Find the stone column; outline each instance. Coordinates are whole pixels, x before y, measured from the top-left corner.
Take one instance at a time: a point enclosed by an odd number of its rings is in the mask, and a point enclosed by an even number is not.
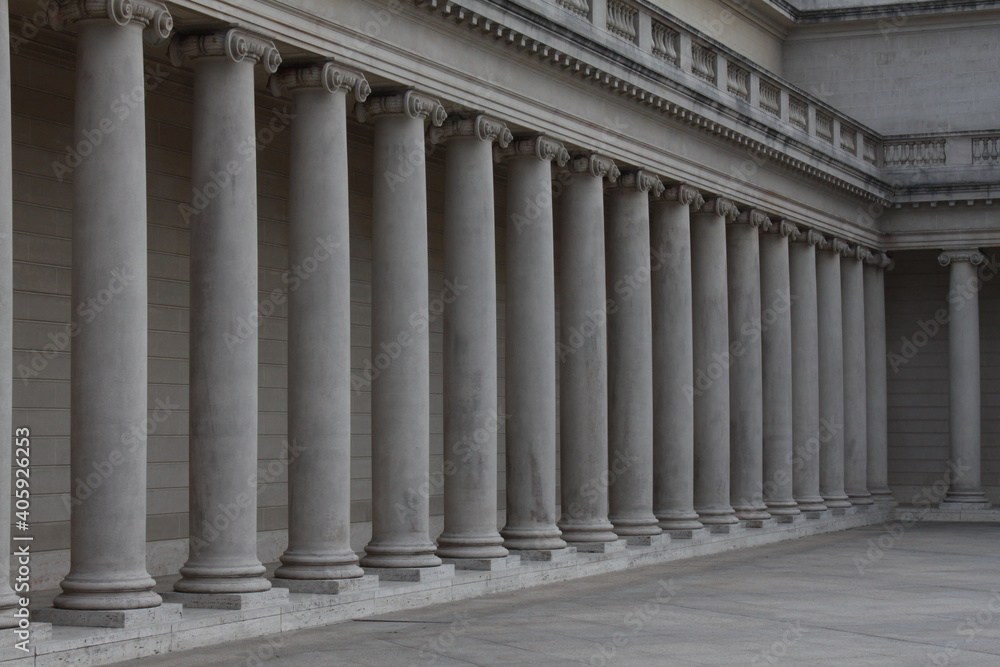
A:
[[[759,233],[772,227],[770,219],[761,211],[749,208],[726,225],[726,250],[728,286],[728,320],[730,364],[730,498],[737,518],[749,522],[751,526],[761,526],[761,521],[771,518],[763,501],[763,414],[762,391],[761,305]],[[769,294],[766,308],[773,307]]]
[[[11,466],[13,449],[19,436],[26,435],[22,430],[15,431],[12,422],[13,273],[12,134],[9,10],[7,1],[3,0],[0,4],[0,350],[3,356],[0,365],[0,432],[6,434],[8,446],[0,448],[0,516],[5,518],[0,524],[0,592],[0,630],[16,627],[19,621],[12,615],[20,597],[15,595],[9,580],[10,566]],[[9,435],[14,434],[13,442]]]
[[[516,139],[505,149],[494,149],[496,160],[504,162],[507,168],[506,217],[505,355],[506,520],[502,533],[505,548],[526,551],[565,552],[566,545],[556,524],[556,356],[555,285],[552,188],[552,162],[564,167],[570,157],[563,145],[543,136]]]
[[[820,493],[827,507],[831,509],[843,509],[851,505],[844,490],[844,378],[843,329],[840,258],[847,250],[848,246],[843,240],[836,238],[824,243],[816,258],[818,314],[819,370],[819,397]]]
[[[610,159],[594,154],[577,154],[569,161],[570,176],[561,195],[559,293],[560,363],[561,518],[559,524],[564,539],[582,550],[603,550],[618,539],[608,518],[608,420],[604,205],[603,199],[604,179],[614,183],[620,172]]]
[[[978,297],[981,287],[977,267],[985,263],[985,256],[976,249],[957,249],[943,251],[938,258],[940,265],[950,267],[950,283],[947,298],[949,306],[949,396],[950,428],[949,487],[941,507],[949,509],[987,509],[990,505],[981,487],[981,402],[979,305]]]
[[[441,565],[429,533],[429,326],[420,316],[428,310],[427,213],[424,124],[427,118],[440,127],[447,114],[437,100],[409,90],[375,95],[358,107],[359,120],[374,119],[372,257],[372,356],[387,355],[384,367],[372,382],[372,430],[373,534],[361,564],[370,568],[424,568]],[[393,576],[377,570],[380,575]]]
[[[606,289],[608,293],[608,371],[609,427],[608,473],[609,479],[609,518],[616,534],[635,544],[652,544],[652,537],[663,533],[653,512],[653,395],[650,231],[650,193],[658,197],[665,189],[660,180],[646,170],[623,172],[616,187],[608,188],[605,236],[607,256]]]
[[[763,498],[770,514],[782,521],[791,521],[790,517],[800,514],[794,495],[793,413],[794,395],[793,387],[792,330],[792,313],[793,303],[790,284],[789,239],[798,235],[800,231],[790,222],[782,220],[760,237],[760,283],[763,310],[761,316],[763,476]]]
[[[257,321],[257,210],[256,155],[252,145],[247,149],[248,138],[255,136],[254,69],[259,64],[273,74],[281,60],[273,43],[237,28],[175,37],[169,54],[176,65],[189,58],[194,64],[192,179],[195,214],[191,222],[190,347],[190,510],[190,556],[173,588],[180,593],[228,595],[269,591],[270,585],[257,555],[257,519],[256,510],[258,354],[256,329],[244,323]]]
[[[289,186],[289,266],[308,275],[288,290],[288,433],[290,448],[288,467],[288,546],[275,573],[281,584],[297,592],[340,592],[360,585],[341,581],[362,578],[363,572],[350,545],[351,382],[350,359],[350,265],[346,98],[349,91],[362,103],[371,91],[363,75],[328,61],[283,69],[270,79],[273,94],[289,93],[293,100]]]
[[[444,529],[438,540],[437,556],[448,559],[459,567],[492,568],[508,553],[497,529],[497,433],[499,426],[497,387],[497,359],[496,266],[492,144],[496,140],[503,148],[513,140],[505,124],[482,114],[451,116],[441,128],[431,128],[431,139],[436,142],[446,142],[444,213],[444,281],[455,286],[457,297],[444,310]]]
[[[662,529],[678,537],[690,537],[691,531],[703,528],[693,507],[694,473],[693,349],[691,270],[691,211],[700,209],[705,203],[698,191],[686,185],[680,185],[666,190],[660,198],[652,203],[650,223],[652,274],[652,350],[654,416],[653,446],[654,512]]]
[[[143,36],[146,29],[156,41],[168,38],[173,19],[162,3],[141,0],[90,5],[72,2],[59,5],[52,22],[57,30],[76,23],[77,43],[74,143],[89,143],[93,148],[73,173],[74,194],[72,267],[73,335],[71,365],[71,473],[73,489],[71,520],[71,566],[53,606],[66,610],[134,610],[159,606],[162,602],[146,569],[147,283],[146,177]],[[115,102],[127,95],[135,104],[128,114],[113,114]],[[95,471],[109,471],[97,486],[85,481]],[[124,625],[124,614],[108,614],[106,625]]]
[[[870,256],[870,251],[857,244],[842,260],[841,270],[844,370],[844,473],[845,491],[851,503],[860,506],[869,505],[873,502],[867,489],[867,411],[868,407],[866,373],[864,279],[864,263]]]
[[[726,252],[726,222],[734,220],[738,213],[736,205],[727,199],[717,198],[708,201],[693,217],[691,230],[694,382],[692,391],[694,414],[694,443],[695,449],[694,506],[703,525],[719,527],[738,523],[730,498],[730,365],[727,269]]]
[[[819,384],[819,350],[816,247],[824,242],[822,236],[812,229],[802,234],[793,233],[789,247],[789,267],[792,304],[791,313],[793,467],[793,494],[799,509],[810,518],[818,518],[827,508],[820,493]]]
[[[892,267],[892,261],[883,251],[872,254],[864,268],[864,284],[867,403],[867,487],[873,500],[877,502],[895,502],[888,484],[887,444],[887,405],[886,326],[884,272]]]

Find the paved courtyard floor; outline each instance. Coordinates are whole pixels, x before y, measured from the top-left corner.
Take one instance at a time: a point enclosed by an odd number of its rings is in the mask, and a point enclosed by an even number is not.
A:
[[[335,625],[140,660],[143,665],[175,667],[200,665],[422,667],[537,665],[548,667],[570,666],[803,665],[1000,666],[1000,524],[924,523],[906,527],[896,524],[857,529],[514,592],[400,612]]]

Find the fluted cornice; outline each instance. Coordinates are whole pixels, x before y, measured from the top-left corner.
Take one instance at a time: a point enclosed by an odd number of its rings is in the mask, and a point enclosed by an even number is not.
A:
[[[533,156],[541,160],[550,160],[561,167],[566,165],[570,159],[570,154],[561,142],[555,140],[545,135],[538,134],[515,138],[509,145],[502,147],[494,145],[494,158],[496,162],[501,162],[507,158],[514,157]]]
[[[428,138],[434,143],[441,143],[452,137],[472,137],[485,142],[495,142],[503,148],[508,146],[513,140],[513,136],[509,129],[504,122],[479,112],[478,114],[454,114],[448,117],[440,127],[432,125],[428,132]]]
[[[610,182],[615,183],[621,174],[620,170],[611,158],[597,153],[589,152],[580,152],[572,155],[569,163],[567,169],[574,173],[588,173],[592,176],[598,178],[605,178]]]
[[[328,92],[353,92],[357,101],[362,102],[366,100],[372,90],[363,73],[342,66],[332,60],[328,60],[304,65],[283,67],[269,78],[269,87],[273,95],[279,96],[285,93],[293,93],[300,90],[324,89]]]
[[[631,169],[621,173],[617,183],[610,187],[610,191],[636,190],[642,193],[648,193],[654,197],[660,197],[665,190],[665,186],[659,178],[652,172],[642,169]]]
[[[748,224],[762,232],[767,232],[772,226],[772,222],[768,216],[762,211],[758,209],[752,208],[746,210],[739,214],[731,222],[739,224]]]
[[[447,118],[447,113],[439,100],[413,89],[402,90],[376,93],[370,96],[363,102],[359,102],[355,108],[357,119],[361,122],[366,122],[372,118],[383,115],[405,115],[411,118],[425,118],[430,120],[433,125],[441,126]]]
[[[225,28],[208,32],[202,32],[176,35],[170,45],[168,53],[172,63],[176,66],[181,66],[186,59],[194,61],[204,58],[227,58],[233,62],[249,62],[262,65],[267,72],[272,73],[276,72],[282,60],[277,48],[271,40],[241,28]]]
[[[970,249],[951,249],[943,251],[939,256],[938,260],[941,266],[948,266],[954,262],[969,262],[975,266],[983,264],[986,259],[985,255],[977,249],[974,248]]]
[[[48,11],[50,24],[56,30],[64,30],[79,20],[90,19],[107,19],[123,26],[133,22],[143,26],[146,41],[156,44],[168,39],[173,28],[173,19],[165,4],[152,0],[59,0],[49,5]]]
[[[733,201],[722,197],[709,199],[700,207],[699,212],[710,214],[725,218],[728,222],[736,219],[739,214],[739,209]]]
[[[695,211],[699,210],[705,205],[705,199],[696,188],[685,184],[680,184],[671,187],[667,187],[658,198],[663,201],[675,201],[680,204],[691,208]]]

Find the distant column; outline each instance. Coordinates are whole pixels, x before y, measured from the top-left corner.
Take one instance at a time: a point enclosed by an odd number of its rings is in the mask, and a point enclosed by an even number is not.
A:
[[[873,502],[867,488],[867,413],[868,407],[866,373],[864,275],[864,263],[871,254],[866,248],[856,244],[843,258],[841,265],[841,277],[843,306],[842,310],[844,333],[844,404],[845,490],[851,503],[855,505],[869,505]]]
[[[664,531],[689,531],[703,528],[693,504],[694,492],[694,429],[693,324],[691,262],[691,215],[705,204],[703,197],[692,187],[680,185],[666,190],[660,198],[652,203],[650,225],[652,273],[652,356],[654,415],[653,436],[654,513]]]
[[[761,343],[762,352],[763,480],[763,498],[770,514],[776,517],[788,517],[800,514],[794,495],[793,410],[794,401],[793,372],[792,300],[790,283],[789,240],[800,231],[788,221],[781,220],[760,238],[762,321]]]
[[[790,284],[792,297],[791,321],[792,329],[792,390],[793,458],[793,494],[799,509],[814,518],[827,509],[820,494],[819,383],[819,350],[816,246],[823,242],[823,237],[812,229],[800,235],[792,233],[789,251]]]
[[[613,543],[618,539],[608,518],[608,419],[604,207],[604,180],[616,181],[620,171],[610,159],[596,154],[576,154],[569,163],[570,175],[560,199],[560,262],[559,275],[560,301],[559,322],[561,335],[558,350],[561,363],[560,388],[561,502],[562,515],[559,524],[565,540],[579,546]]]
[[[637,542],[662,532],[653,513],[653,391],[650,252],[650,193],[659,194],[665,189],[660,180],[646,170],[623,172],[616,187],[608,188],[606,216],[607,289],[610,306],[608,314],[609,482],[610,519],[617,535]]]
[[[513,138],[505,124],[482,114],[452,115],[441,128],[431,128],[431,140],[446,143],[444,210],[444,280],[461,290],[444,311],[444,529],[438,540],[438,557],[454,559],[460,569],[466,560],[503,558],[508,552],[497,529],[497,431],[500,425],[497,398],[497,366],[496,257],[493,179],[493,142],[507,147]]]
[[[864,266],[865,334],[866,349],[867,413],[867,488],[876,502],[894,502],[888,483],[887,444],[887,406],[886,325],[884,272],[892,267],[892,261],[885,252],[875,252]]]
[[[847,244],[837,237],[826,244],[816,257],[818,309],[819,365],[819,398],[820,416],[819,429],[820,451],[820,492],[827,507],[833,509],[851,507],[844,489],[844,384],[843,327],[841,281],[841,257],[847,250]]]
[[[950,452],[948,477],[951,483],[941,507],[957,509],[966,508],[984,509],[990,506],[981,486],[981,405],[979,294],[981,286],[977,268],[985,262],[985,256],[976,249],[945,250],[938,258],[940,265],[950,267],[950,284],[947,299],[949,306],[949,368]]]
[[[701,522],[706,525],[726,525],[738,523],[730,498],[730,371],[726,223],[736,218],[739,209],[728,199],[717,198],[708,201],[693,217],[691,229],[694,381],[693,385],[695,466],[694,504]]]
[[[495,149],[496,157],[507,165],[506,228],[505,348],[507,507],[506,524],[501,533],[506,548],[524,550],[565,550],[566,544],[556,523],[556,456],[557,448],[555,280],[553,226],[552,163],[563,166],[570,157],[563,145],[544,136],[515,139],[507,148]]]

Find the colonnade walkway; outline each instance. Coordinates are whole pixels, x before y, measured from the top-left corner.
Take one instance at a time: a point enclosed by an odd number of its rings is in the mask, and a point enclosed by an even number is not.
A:
[[[1000,665],[1000,580],[997,576],[1000,528],[996,523],[921,522],[910,525],[892,522],[587,578],[575,581],[375,616],[326,627],[257,638],[141,660],[143,665],[166,667],[198,665],[337,666],[359,665],[385,667],[539,665],[647,666],[682,665]]]

